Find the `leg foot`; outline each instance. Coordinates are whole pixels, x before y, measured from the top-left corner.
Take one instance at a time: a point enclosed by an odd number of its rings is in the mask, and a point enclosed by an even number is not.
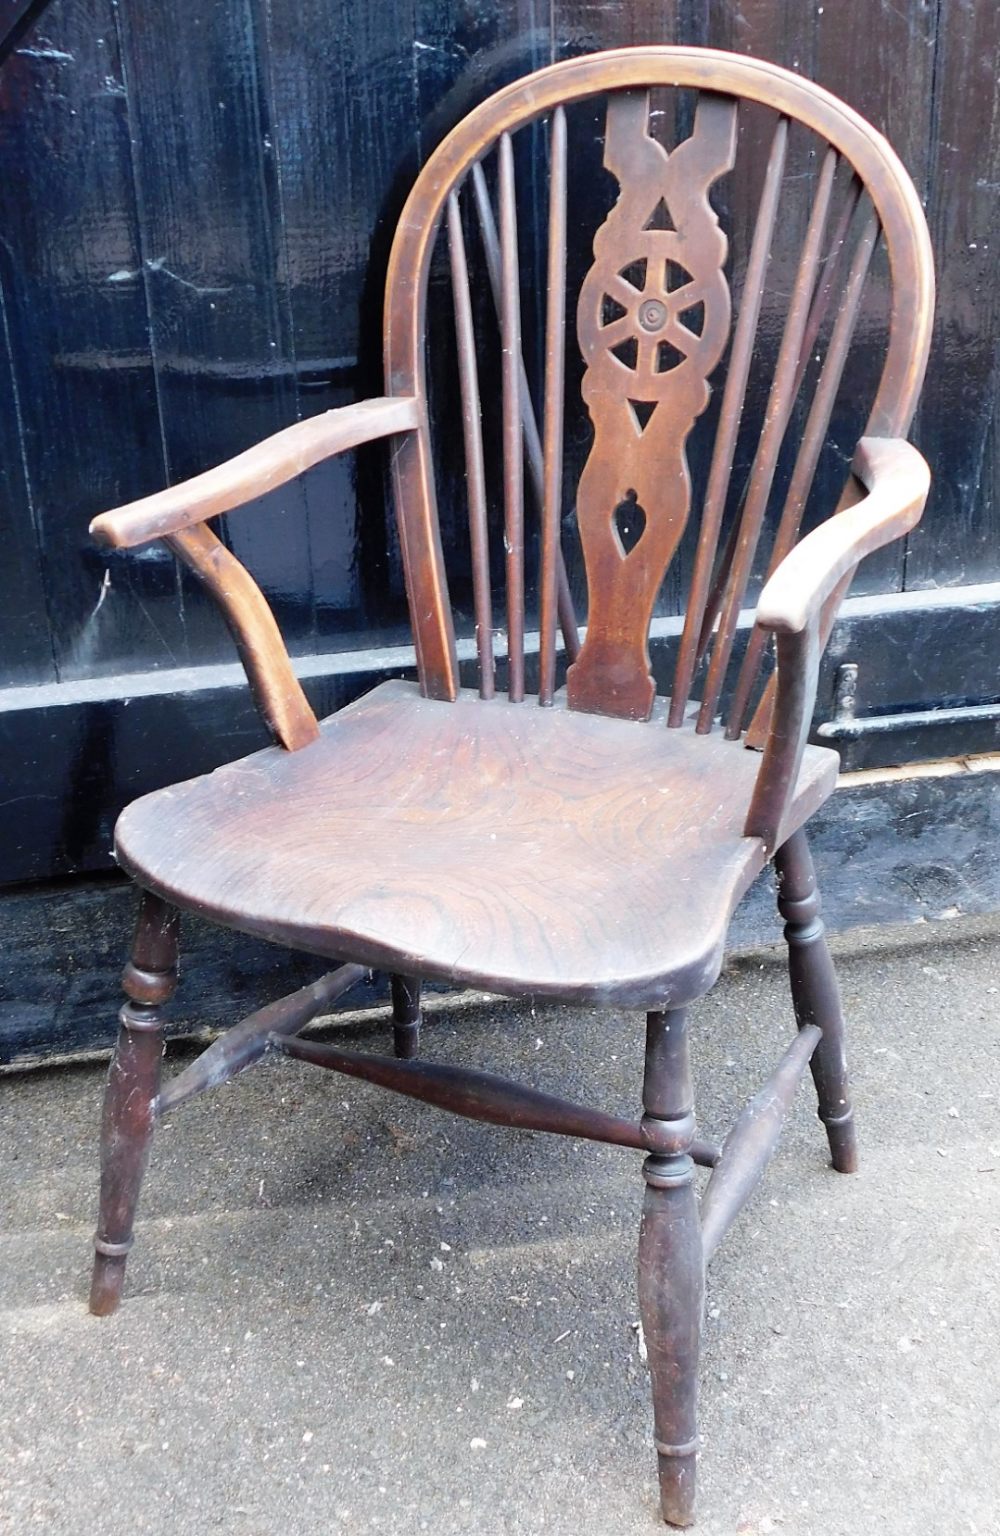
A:
[[[824,1032],[810,1065],[818,1098],[818,1115],[826,1126],[833,1166],[838,1172],[855,1172],[858,1165],[858,1148],[850,1095],[845,1046],[845,1029],[839,989],[820,912],[821,904],[812,858],[804,832],[800,828],[774,856],[779,887],[778,908],[785,921],[785,935],[789,948],[789,967],[793,1003],[799,1028],[816,1023]]]
[[[391,991],[393,1012],[394,1052],[397,1058],[412,1059],[418,1055],[419,1049],[421,1014],[421,983],[419,979],[394,974],[391,978]]]
[[[658,1144],[667,1150],[648,1156],[642,1169],[646,1184],[639,1243],[639,1302],[651,1374],[662,1517],[670,1525],[686,1527],[694,1521],[697,1426],[697,1375],[704,1295],[704,1266],[694,1184],[694,1165],[688,1151],[695,1127],[684,1013],[649,1014],[644,1095],[644,1123],[656,1132]]]
[[[131,960],[124,970],[123,985],[129,999],[121,1010],[119,1038],[109,1072],[102,1125],[100,1207],[89,1308],[98,1317],[113,1314],[120,1302],[137,1203],[155,1120],[154,1102],[159,1088],[163,1027],[162,1005],[171,997],[176,983],[177,913],[158,898],[143,892]]]

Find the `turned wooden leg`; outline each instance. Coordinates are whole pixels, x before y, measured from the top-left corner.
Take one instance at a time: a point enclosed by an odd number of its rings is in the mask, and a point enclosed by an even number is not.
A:
[[[785,921],[784,933],[789,947],[789,965],[792,996],[798,1027],[817,1024],[824,1034],[810,1062],[818,1099],[818,1115],[826,1126],[834,1169],[846,1173],[857,1171],[858,1149],[850,1096],[845,1047],[845,1030],[840,994],[820,912],[821,904],[811,853],[803,830],[797,831],[775,855],[775,864],[778,880],[778,908]]]
[[[652,1381],[655,1441],[658,1458],[661,1511],[665,1521],[676,1526],[689,1526],[694,1517],[697,1422],[696,1418],[697,1374],[704,1296],[704,1266],[694,1184],[694,1165],[689,1152],[695,1127],[685,1013],[676,1011],[648,1014],[642,1124],[649,1142],[657,1148],[643,1163],[645,1189],[639,1243],[638,1288],[640,1310]]]
[[[421,1011],[421,983],[419,979],[400,975],[392,975],[391,981],[394,1033],[394,1051],[397,1058],[410,1059],[416,1057],[419,1050]]]
[[[144,892],[141,896],[137,926],[131,956],[122,976],[128,1000],[120,1011],[120,1032],[107,1083],[102,1124],[100,1207],[90,1301],[90,1312],[102,1316],[114,1312],[120,1301],[135,1212],[154,1125],[154,1102],[158,1092],[163,1044],[163,1007],[176,987],[178,913],[156,896]]]

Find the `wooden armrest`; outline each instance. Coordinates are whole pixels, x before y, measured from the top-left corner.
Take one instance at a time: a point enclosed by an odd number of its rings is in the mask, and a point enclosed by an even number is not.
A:
[[[109,547],[128,548],[176,533],[238,507],[291,480],[324,459],[382,437],[412,429],[418,424],[418,402],[413,398],[382,397],[337,408],[284,429],[223,464],[175,486],[95,517],[89,529],[94,540]]]
[[[766,584],[757,607],[757,624],[775,632],[777,649],[776,691],[773,714],[745,826],[744,835],[761,837],[769,856],[781,845],[788,808],[795,789],[814,708],[821,652],[838,602],[861,558],[915,527],[922,513],[930,482],[929,468],[919,453],[905,441],[865,437],[859,444],[852,468],[869,493],[860,502],[831,517],[788,554]]]
[[[779,633],[800,633],[819,615],[826,600],[862,558],[914,528],[922,514],[930,483],[930,470],[920,453],[905,440],[865,438],[859,442],[852,468],[869,493],[859,503],[829,518],[791,550],[766,583],[757,606],[757,624]]]
[[[161,537],[176,556],[184,561],[220,604],[244,666],[256,705],[275,740],[291,751],[306,746],[318,736],[318,723],[296,676],[267,600],[249,573],[205,524],[208,519],[236,508],[289,481],[321,460],[369,441],[414,428],[420,419],[415,398],[379,398],[335,409],[285,429],[225,463],[176,486],[96,517],[89,527],[94,539],[107,546],[126,549]]]

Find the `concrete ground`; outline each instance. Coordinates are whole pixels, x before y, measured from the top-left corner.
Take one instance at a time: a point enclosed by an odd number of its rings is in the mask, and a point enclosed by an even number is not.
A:
[[[183,1109],[158,1133],[121,1312],[100,1322],[85,1313],[102,1068],[65,1068],[0,1080],[0,1381],[0,1530],[18,1532],[329,1534],[350,1531],[633,1536],[657,1531],[647,1378],[637,1348],[634,1255],[641,1189],[638,1154],[471,1124],[288,1061],[275,1061]],[[979,920],[837,942],[851,1030],[864,1169],[852,1179],[831,1172],[807,1084],[797,1100],[776,1160],[715,1261],[710,1277],[701,1388],[700,1536],[996,1533],[1000,1528],[1000,1244],[1000,921]],[[638,1015],[487,1005],[435,1013],[425,1029],[428,1054],[482,1064],[624,1113],[636,1108],[644,1031]],[[778,951],[737,960],[694,1017],[700,1125],[717,1135],[776,1060],[792,1028]],[[364,1046],[378,1039],[370,1023],[352,1030]]]

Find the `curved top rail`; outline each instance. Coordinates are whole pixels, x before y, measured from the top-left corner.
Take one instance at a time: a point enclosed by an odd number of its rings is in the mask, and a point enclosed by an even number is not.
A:
[[[386,289],[385,344],[386,389],[393,394],[424,394],[423,316],[431,252],[448,196],[469,169],[503,134],[513,132],[560,106],[595,95],[622,90],[658,87],[693,88],[758,102],[813,129],[850,162],[867,189],[883,229],[890,263],[893,291],[889,339],[881,380],[865,431],[870,436],[903,436],[909,427],[925,371],[931,335],[934,292],[933,258],[923,208],[910,176],[883,135],[831,92],[774,63],[712,49],[660,46],[612,50],[558,62],[505,87],[467,115],[442,142],[424,166],[403,209],[390,257]]]

